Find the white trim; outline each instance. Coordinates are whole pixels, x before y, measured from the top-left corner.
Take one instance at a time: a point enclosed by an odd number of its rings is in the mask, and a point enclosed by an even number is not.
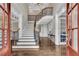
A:
[[[60,41],[60,37],[59,33],[60,35],[59,23],[58,15],[56,13],[55,20],[55,44],[58,45],[59,45]]]
[[[20,27],[19,34],[19,38],[23,37],[22,36],[22,15],[19,15],[19,29]]]
[[[58,17],[59,17],[59,22],[60,23],[62,22],[60,20],[62,19],[66,19],[66,17],[60,17],[59,16],[63,15],[62,14],[66,12],[66,9],[63,8],[58,16]],[[61,39],[60,37],[59,41],[59,45],[66,45],[66,42],[62,42],[60,41]],[[59,37],[61,35],[67,35],[65,34],[61,34],[59,30]],[[61,24],[59,24],[59,25],[60,28],[58,29],[61,30]]]

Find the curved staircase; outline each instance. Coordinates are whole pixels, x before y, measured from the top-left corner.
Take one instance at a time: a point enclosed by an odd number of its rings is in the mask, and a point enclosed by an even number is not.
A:
[[[39,47],[36,43],[34,36],[34,22],[30,22],[29,20],[28,27],[25,27],[27,28],[23,31],[22,36],[16,43],[16,46],[13,46],[13,48],[39,48]]]
[[[51,7],[47,7],[45,8],[37,15],[28,15],[28,24],[26,25],[24,25],[24,29],[22,33],[22,37],[18,39],[18,42],[17,40],[16,45],[13,45],[12,48],[39,48],[39,32],[36,31],[36,22],[40,20],[40,18],[41,18],[47,15],[52,15],[53,11],[53,8]],[[2,42],[1,36],[0,39],[0,48],[2,45],[1,41]],[[2,35],[0,31],[0,36]],[[34,21],[29,21],[32,20]]]

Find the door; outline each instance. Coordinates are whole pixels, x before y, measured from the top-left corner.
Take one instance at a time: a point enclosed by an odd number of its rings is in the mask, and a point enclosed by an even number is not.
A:
[[[67,55],[70,56],[74,56],[79,55],[79,35],[78,37],[79,33],[79,16],[78,18],[79,14],[79,4],[77,3],[67,3],[66,7],[67,9],[67,10],[66,14],[67,12],[66,16],[67,15],[66,19],[67,33]]]
[[[10,5],[10,3],[4,4],[6,3],[1,3],[0,6],[0,28],[1,36],[0,34],[1,39],[0,37],[1,41],[2,48],[1,46],[0,50],[0,55],[3,55],[1,56],[6,55],[11,55],[11,48],[10,35],[10,17],[11,13],[10,15],[11,11],[10,8],[11,10]]]

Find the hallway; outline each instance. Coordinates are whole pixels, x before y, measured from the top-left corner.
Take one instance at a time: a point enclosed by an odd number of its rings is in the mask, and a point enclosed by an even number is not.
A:
[[[64,3],[60,4],[54,3],[56,4],[46,3],[38,3],[40,4],[36,3],[37,4],[29,3],[30,4],[26,3],[19,3],[21,4],[14,3],[10,4],[12,3],[8,3],[6,4],[2,3],[1,5],[0,3],[0,13],[1,11],[0,16],[0,56],[12,56],[10,55],[17,56],[67,56],[65,55],[70,56],[75,56],[79,55],[79,35],[78,37],[79,33],[79,4],[77,3],[70,3],[72,4],[66,3],[68,4]]]
[[[40,41],[40,48],[38,49],[14,49],[13,51],[13,55],[16,56],[65,56],[66,54],[66,46],[55,46],[55,44],[51,42],[48,38],[41,38]]]

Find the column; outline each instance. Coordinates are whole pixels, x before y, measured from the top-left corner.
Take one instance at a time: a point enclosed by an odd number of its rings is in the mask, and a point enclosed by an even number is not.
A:
[[[20,13],[19,18],[19,38],[23,37],[22,36],[22,15]]]
[[[60,26],[58,16],[56,13],[55,18],[55,44],[58,45],[59,45],[60,41]]]

